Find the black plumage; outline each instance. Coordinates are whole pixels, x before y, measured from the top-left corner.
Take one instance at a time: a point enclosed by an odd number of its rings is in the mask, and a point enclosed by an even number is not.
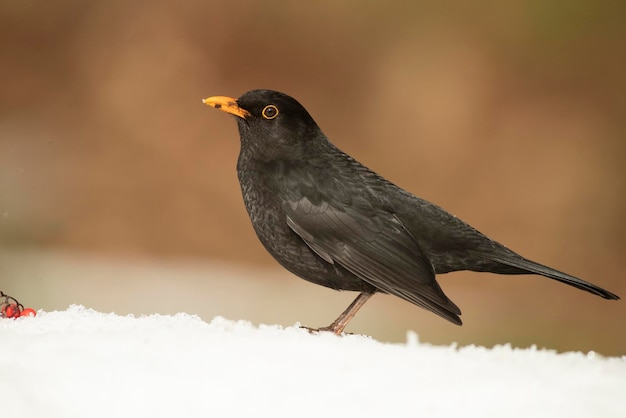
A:
[[[253,90],[236,99],[220,96],[204,99],[205,103],[236,116],[241,140],[237,170],[245,204],[257,236],[270,254],[289,271],[308,281],[334,289],[362,292],[353,304],[331,325],[322,329],[341,333],[348,322],[371,295],[377,292],[389,293],[431,311],[460,326],[460,309],[445,295],[435,279],[436,274],[465,270],[506,274],[539,274],[608,299],[620,299],[617,295],[575,277],[527,259],[499,244],[441,208],[402,189],[365,167],[331,143],[304,107],[290,96],[272,90]]]

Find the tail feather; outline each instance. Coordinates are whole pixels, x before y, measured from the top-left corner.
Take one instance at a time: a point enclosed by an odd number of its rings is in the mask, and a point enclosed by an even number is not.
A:
[[[480,256],[502,264],[520,269],[529,273],[541,275],[558,281],[599,296],[606,299],[615,300],[621,299],[617,295],[586,281],[549,267],[524,258],[516,254],[501,254],[493,253],[481,253]]]

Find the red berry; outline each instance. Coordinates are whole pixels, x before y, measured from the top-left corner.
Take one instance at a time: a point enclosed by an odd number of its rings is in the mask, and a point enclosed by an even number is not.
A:
[[[34,317],[36,316],[36,312],[34,309],[30,308],[26,308],[21,311],[20,316],[23,317],[25,316]]]
[[[20,312],[18,307],[17,304],[10,304],[6,306],[5,306],[3,310],[5,317],[9,318],[13,318],[19,316],[19,312]]]

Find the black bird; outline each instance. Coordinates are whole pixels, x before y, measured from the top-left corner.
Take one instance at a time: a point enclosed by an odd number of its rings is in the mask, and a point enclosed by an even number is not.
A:
[[[365,167],[331,143],[304,107],[291,96],[271,90],[252,90],[236,99],[220,95],[202,100],[206,104],[236,116],[241,142],[237,170],[245,205],[257,236],[270,254],[285,268],[305,280],[334,289],[361,292],[354,302],[329,326],[319,329],[340,334],[361,306],[376,292],[392,294],[435,313],[457,325],[461,325],[460,310],[443,292],[435,278],[436,274],[465,270],[503,274],[539,274],[608,299],[620,299],[617,295],[583,280],[527,259],[499,244],[441,208],[402,189]]]

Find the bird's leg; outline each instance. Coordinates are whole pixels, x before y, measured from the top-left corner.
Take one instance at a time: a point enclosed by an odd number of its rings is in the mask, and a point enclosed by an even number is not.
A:
[[[335,333],[336,335],[340,335],[344,329],[357,312],[374,293],[361,292],[357,297],[348,307],[333,323],[328,326],[315,329],[306,327],[302,327],[307,329],[311,332],[328,331]]]

